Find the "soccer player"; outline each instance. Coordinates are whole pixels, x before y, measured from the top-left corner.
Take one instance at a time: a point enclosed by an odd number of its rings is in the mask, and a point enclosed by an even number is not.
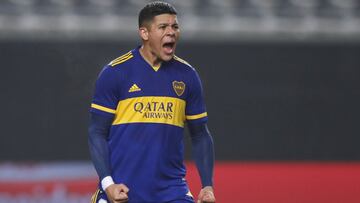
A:
[[[185,179],[185,167],[183,163],[183,138],[184,125],[186,121],[191,135],[192,145],[192,153],[201,178],[202,186],[197,203],[206,202],[215,202],[213,190],[213,174],[214,158],[213,141],[206,124],[208,119],[205,107],[200,79],[194,68],[185,61],[174,55],[180,32],[176,10],[172,5],[162,2],[153,2],[146,5],[139,13],[139,34],[142,40],[142,45],[117,58],[104,67],[97,80],[91,107],[89,133],[89,147],[92,160],[100,179],[99,188],[92,198],[92,202],[103,203],[110,202],[151,203],[190,203],[194,201]]]

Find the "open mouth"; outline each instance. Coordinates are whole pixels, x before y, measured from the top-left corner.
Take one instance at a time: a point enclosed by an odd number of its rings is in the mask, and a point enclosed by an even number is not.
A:
[[[175,42],[168,42],[164,43],[162,47],[164,48],[166,54],[173,54],[175,45]]]

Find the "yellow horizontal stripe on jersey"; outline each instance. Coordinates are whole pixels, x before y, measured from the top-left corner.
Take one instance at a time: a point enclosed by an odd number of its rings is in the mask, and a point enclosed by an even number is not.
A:
[[[129,55],[131,56],[125,57],[124,59],[117,61],[109,63],[111,64],[109,65],[114,66],[122,63],[134,57],[132,56],[134,55]]]
[[[200,114],[194,115],[186,115],[186,119],[188,120],[192,120],[202,118],[207,116],[207,112],[205,112]]]
[[[116,111],[112,109],[105,107],[92,103],[91,106],[91,107],[105,112],[115,114]]]
[[[132,123],[154,123],[167,124],[176,126],[180,127],[184,127],[185,115],[185,110],[186,102],[181,99],[172,97],[152,96],[146,96],[142,97],[138,97],[121,100],[118,104],[113,125],[125,124]]]

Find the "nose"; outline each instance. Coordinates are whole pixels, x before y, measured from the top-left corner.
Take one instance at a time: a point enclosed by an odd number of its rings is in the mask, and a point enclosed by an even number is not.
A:
[[[167,35],[174,36],[175,36],[176,31],[173,27],[169,26],[167,29]]]

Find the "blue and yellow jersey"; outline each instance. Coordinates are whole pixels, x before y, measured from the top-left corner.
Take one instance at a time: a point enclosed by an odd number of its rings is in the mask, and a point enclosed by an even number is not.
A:
[[[159,68],[150,66],[139,53],[139,47],[105,65],[97,80],[95,91],[91,106],[91,112],[113,117],[113,121],[108,140],[111,155],[110,159],[112,175],[115,182],[125,184],[130,188],[129,196],[130,200],[136,202],[162,202],[184,197],[189,191],[184,178],[185,174],[185,167],[183,163],[183,131],[185,122],[207,122],[207,116],[203,96],[201,82],[197,73],[187,62],[175,56],[171,61],[163,62]]]

